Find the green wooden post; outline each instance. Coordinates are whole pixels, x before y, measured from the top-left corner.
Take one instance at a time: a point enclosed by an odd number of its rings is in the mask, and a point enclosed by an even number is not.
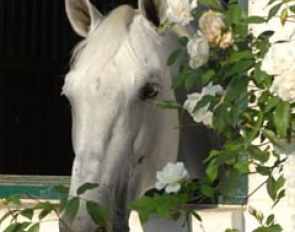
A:
[[[244,10],[246,11],[244,12],[248,12],[248,0],[238,0],[238,3],[240,7]]]
[[[238,205],[247,203],[243,198],[243,197],[248,195],[248,178],[247,176],[243,176],[241,180],[241,182],[236,195],[237,197],[229,202],[231,203],[229,204],[238,204]],[[246,12],[248,12],[248,0],[238,0],[238,3],[241,8]]]

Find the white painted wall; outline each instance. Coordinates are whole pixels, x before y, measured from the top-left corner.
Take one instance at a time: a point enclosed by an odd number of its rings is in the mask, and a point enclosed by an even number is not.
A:
[[[273,209],[271,209],[272,201],[268,198],[266,188],[262,188],[251,197],[248,202],[248,205],[261,210],[267,215],[274,213],[276,217],[276,221],[283,226],[283,231],[290,232],[294,232],[295,230],[293,224],[292,216],[294,219],[294,204],[290,204],[290,199],[285,199],[281,202]],[[256,25],[252,27],[253,33],[256,35],[260,34],[262,31],[269,30],[275,31],[275,34],[272,36],[271,41],[272,42],[283,40],[288,40],[292,37],[294,37],[295,27],[295,23],[287,22],[283,27],[280,22],[279,17],[276,17],[268,23]],[[267,16],[269,8],[270,7],[266,7],[269,0],[249,0],[248,8],[249,10],[249,15]],[[254,175],[249,177],[248,181],[249,183],[249,193],[253,191],[257,186],[265,180],[265,177]],[[245,213],[245,222],[246,220],[245,232],[250,232],[257,226],[256,222],[252,220],[252,218],[249,214]],[[287,171],[295,168],[295,163],[293,164],[288,160]],[[289,188],[286,194],[289,194]]]

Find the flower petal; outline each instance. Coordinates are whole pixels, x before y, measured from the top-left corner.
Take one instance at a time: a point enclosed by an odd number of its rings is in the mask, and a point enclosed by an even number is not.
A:
[[[181,187],[182,186],[178,183],[170,183],[172,184],[168,184],[165,189],[166,193],[176,193],[180,191]]]

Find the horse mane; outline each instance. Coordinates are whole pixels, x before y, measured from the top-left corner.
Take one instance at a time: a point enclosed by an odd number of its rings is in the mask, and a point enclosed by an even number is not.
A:
[[[104,67],[108,60],[110,60],[120,47],[120,45],[125,38],[128,34],[130,24],[133,22],[134,17],[138,12],[128,5],[123,5],[113,10],[93,31],[92,31],[90,35],[79,43],[74,49],[72,53],[71,64],[71,69],[74,69],[79,66],[80,67],[86,66],[91,67],[91,64],[89,64],[89,56],[95,56],[95,63],[94,67]]]

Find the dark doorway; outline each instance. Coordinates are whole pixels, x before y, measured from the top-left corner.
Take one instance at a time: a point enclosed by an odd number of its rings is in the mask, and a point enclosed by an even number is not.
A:
[[[71,141],[71,126],[70,107],[66,99],[60,95],[64,76],[68,69],[68,64],[71,50],[76,42],[80,40],[74,33],[69,25],[64,12],[64,0],[0,0],[0,125],[0,174],[27,174],[50,175],[70,175],[73,156]],[[124,1],[99,0],[93,1],[102,12],[106,13],[118,5],[129,2],[135,6],[137,1]]]

